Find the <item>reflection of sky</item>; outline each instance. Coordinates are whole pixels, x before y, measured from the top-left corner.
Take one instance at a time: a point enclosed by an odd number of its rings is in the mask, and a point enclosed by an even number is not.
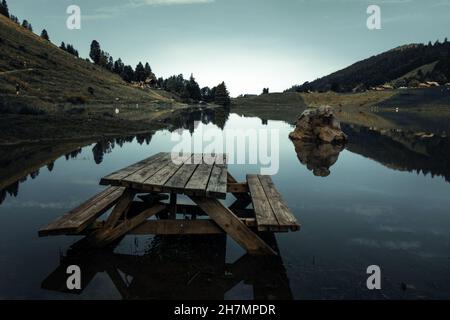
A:
[[[261,93],[263,87],[269,87],[273,91],[281,91],[295,84],[313,80],[371,56],[404,44],[433,41],[447,37],[450,26],[448,15],[450,4],[448,0],[427,1],[419,0],[397,1],[341,0],[187,0],[98,0],[94,1],[80,0],[75,2],[80,6],[83,14],[82,29],[77,31],[68,30],[65,26],[67,6],[75,3],[70,0],[23,0],[9,2],[11,11],[20,18],[29,19],[37,33],[47,27],[51,40],[58,45],[62,41],[73,43],[83,57],[87,57],[90,43],[94,39],[99,40],[105,50],[134,66],[140,61],[149,61],[157,75],[167,76],[182,73],[187,77],[193,72],[202,85],[213,86],[224,80],[228,85],[233,95],[245,93]],[[382,11],[382,30],[369,31],[366,26],[368,4],[380,4]]]
[[[298,161],[293,145],[287,137],[291,127],[281,122],[269,121],[269,128],[280,129],[280,171],[273,179],[278,189],[294,212],[302,225],[301,232],[277,235],[278,243],[288,270],[295,297],[315,297],[319,288],[309,283],[319,279],[325,288],[342,285],[351,286],[355,277],[364,277],[367,266],[373,264],[380,265],[392,283],[407,281],[421,290],[437,293],[426,286],[430,283],[439,281],[449,287],[450,271],[448,270],[450,217],[448,213],[450,185],[440,177],[434,178],[413,173],[394,171],[374,161],[346,151],[342,152],[337,163],[331,169],[331,175],[326,178],[317,178]],[[103,176],[158,152],[171,150],[171,132],[161,131],[154,135],[150,144],[125,143],[122,148],[116,145],[112,152],[104,155],[104,161],[99,165],[95,164],[92,154],[93,145],[84,148],[76,159],[58,158],[52,172],[42,168],[39,176],[33,180],[29,179],[20,185],[18,198],[8,197],[0,208],[0,252],[0,270],[13,278],[17,269],[26,272],[24,262],[33,258],[43,278],[56,264],[57,251],[75,240],[64,237],[38,239],[36,235],[38,229],[66,211],[68,207],[87,199],[103,188],[92,182],[97,181]],[[263,128],[262,121],[256,118],[248,119],[231,115],[225,129],[238,128]],[[230,172],[240,180],[244,180],[247,173],[258,173],[258,167],[254,165],[230,165]],[[243,251],[229,239],[228,259],[237,259]],[[26,287],[31,283],[39,281],[30,276],[29,282],[22,283],[19,288],[32,291],[37,295],[37,288]],[[219,130],[215,125],[199,125],[206,129]],[[450,292],[441,289],[441,296],[450,297]],[[7,290],[5,286],[0,286],[0,296]],[[86,293],[95,296],[99,290]],[[20,244],[11,240],[21,238]],[[24,260],[24,253],[30,258]]]

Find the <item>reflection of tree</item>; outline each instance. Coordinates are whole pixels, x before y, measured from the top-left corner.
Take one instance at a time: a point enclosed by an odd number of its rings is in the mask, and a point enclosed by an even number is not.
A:
[[[7,194],[9,194],[11,196],[16,197],[18,196],[19,188],[19,181],[18,181],[14,183],[0,191],[0,205],[6,198]]]
[[[37,176],[38,178],[40,171],[39,173],[39,169],[35,171],[30,173],[30,177],[34,180]]]
[[[92,150],[95,163],[100,165],[103,161],[104,155],[111,152],[114,146],[113,142],[106,140],[104,140],[99,142],[94,146]]]
[[[153,133],[148,133],[146,134],[141,134],[136,136],[136,139],[139,144],[139,145],[143,145],[145,142],[147,146],[148,145],[149,145],[152,139]]]
[[[47,167],[50,173],[51,172],[52,172],[54,167],[54,163],[55,164],[53,160],[52,162],[50,162],[47,166]]]
[[[302,164],[307,166],[308,170],[313,172],[315,176],[325,177],[330,175],[330,168],[337,162],[340,152],[344,151],[344,146],[340,145],[307,143],[300,140],[293,141],[298,158]]]
[[[73,159],[74,159],[82,152],[82,148],[78,148],[74,150],[69,153],[68,152],[65,156],[66,160]]]
[[[192,135],[196,129],[195,124],[200,122],[204,124],[212,123],[223,129],[229,116],[230,110],[224,107],[218,107],[213,109],[202,109],[191,111],[182,112],[176,117],[166,122],[172,126],[171,131],[182,129],[188,130]]]

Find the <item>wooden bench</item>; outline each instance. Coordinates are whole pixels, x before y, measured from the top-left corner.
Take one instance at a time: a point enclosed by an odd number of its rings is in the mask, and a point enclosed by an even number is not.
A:
[[[82,204],[68,213],[47,226],[39,230],[39,237],[55,235],[74,234],[79,234],[91,224],[99,217],[115,205],[119,201],[125,190],[125,188],[119,187],[109,187],[103,191]]]
[[[247,182],[255,213],[256,223],[258,231],[284,232],[293,231],[297,231],[301,228],[296,219],[277,190],[270,176],[256,175],[247,175]]]

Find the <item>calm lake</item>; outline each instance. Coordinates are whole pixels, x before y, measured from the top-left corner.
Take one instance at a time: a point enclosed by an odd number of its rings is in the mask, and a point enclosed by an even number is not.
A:
[[[280,134],[280,168],[273,181],[302,226],[301,231],[276,235],[281,258],[251,258],[231,239],[220,236],[208,237],[173,237],[127,236],[115,249],[102,252],[76,252],[69,247],[81,238],[63,237],[38,238],[38,230],[103,189],[99,184],[101,177],[159,152],[169,152],[174,144],[169,130],[162,130],[150,135],[103,141],[85,146],[52,146],[26,150],[9,149],[2,156],[2,188],[0,210],[0,298],[67,299],[193,299],[200,298],[223,299],[425,299],[450,298],[450,144],[447,138],[423,138],[396,131],[382,132],[345,125],[350,141],[345,151],[338,148],[320,149],[313,146],[294,145],[287,137],[294,127],[284,122],[247,118],[232,114],[219,120],[209,115],[200,115],[201,123],[195,127],[191,119],[172,128],[183,127],[194,136],[207,129],[220,131],[236,128],[277,129]],[[65,269],[69,264],[78,264],[82,270],[83,291],[75,293],[65,292]],[[379,265],[382,273],[382,291],[369,291],[366,286],[366,268],[371,265]],[[228,169],[239,181],[245,181],[246,174],[259,173],[259,165],[232,165]],[[230,196],[227,205],[235,200]]]

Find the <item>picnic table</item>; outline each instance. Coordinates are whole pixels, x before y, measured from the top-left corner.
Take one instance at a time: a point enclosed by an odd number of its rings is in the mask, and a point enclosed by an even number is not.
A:
[[[217,234],[225,233],[231,237],[250,254],[276,254],[273,248],[260,237],[260,232],[278,232],[297,231],[300,227],[296,219],[278,192],[269,176],[248,175],[246,183],[239,183],[228,171],[227,159],[225,154],[187,154],[159,153],[144,160],[110,174],[100,180],[100,184],[109,187],[38,232],[40,236],[61,235],[76,235],[85,234],[88,244],[97,247],[104,247],[120,239],[128,234],[143,235],[166,235]],[[226,207],[220,200],[226,198],[229,192],[237,198],[231,207]],[[177,195],[184,195],[190,198],[195,205],[178,204]],[[110,210],[105,221],[96,220]],[[246,209],[251,203],[254,209]],[[136,196],[142,201],[135,201]]]

